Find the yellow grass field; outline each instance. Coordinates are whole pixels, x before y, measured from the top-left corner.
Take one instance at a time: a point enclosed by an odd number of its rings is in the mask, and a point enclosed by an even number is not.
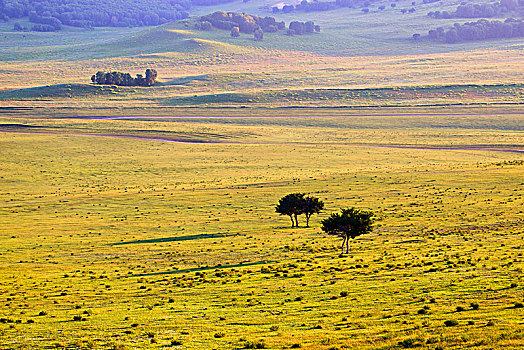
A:
[[[39,111],[2,113],[0,122],[0,349],[241,349],[245,348],[360,349],[520,349],[524,346],[523,307],[524,169],[524,116],[517,108],[486,108],[446,111],[417,109],[405,114],[362,111],[346,117],[293,118],[289,117],[80,119],[39,117]],[[319,221],[338,209],[352,206],[374,210],[377,218],[374,232],[351,241],[349,255],[340,255],[340,240],[321,233]],[[289,219],[274,212],[279,198],[291,192],[307,192],[325,201],[326,210],[311,219],[311,227],[290,228]]]

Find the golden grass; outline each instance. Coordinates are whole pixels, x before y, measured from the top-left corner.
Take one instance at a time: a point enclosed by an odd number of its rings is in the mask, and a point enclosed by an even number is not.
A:
[[[523,347],[522,309],[522,270],[524,155],[519,153],[452,150],[377,148],[369,145],[524,145],[520,116],[424,116],[397,117],[188,119],[176,120],[65,120],[2,118],[1,123],[43,126],[29,131],[76,133],[184,136],[223,143],[184,144],[132,139],[68,135],[0,134],[0,176],[3,186],[0,195],[0,283],[4,292],[0,297],[0,336],[6,348],[171,348],[208,349],[236,349],[263,339],[268,348],[286,348],[299,343],[303,349],[388,349],[416,346],[420,348],[517,349]],[[352,241],[350,255],[339,257],[339,241],[319,233],[319,220],[342,206],[370,208],[378,214],[377,228],[371,235]],[[289,229],[288,219],[274,214],[274,205],[282,195],[295,191],[310,192],[326,201],[326,211],[312,219],[312,228]],[[458,320],[458,327],[444,327],[445,320]],[[479,303],[478,311],[469,304]]]

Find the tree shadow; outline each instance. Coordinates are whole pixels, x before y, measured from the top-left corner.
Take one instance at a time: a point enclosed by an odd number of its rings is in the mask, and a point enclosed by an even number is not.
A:
[[[147,273],[125,276],[128,277],[138,277],[153,276],[162,275],[181,274],[186,273],[203,271],[210,270],[222,269],[233,268],[237,268],[253,266],[265,264],[275,263],[277,261],[271,261],[263,260],[263,261],[239,263],[237,264],[221,265],[200,267],[177,270],[160,272]]]
[[[112,243],[108,245],[115,246],[133,244],[143,244],[158,243],[175,242],[196,240],[203,239],[224,238],[232,236],[236,236],[239,234],[223,233],[215,233],[211,234],[203,234],[191,235],[174,237],[154,238],[156,239],[139,240],[123,242]]]

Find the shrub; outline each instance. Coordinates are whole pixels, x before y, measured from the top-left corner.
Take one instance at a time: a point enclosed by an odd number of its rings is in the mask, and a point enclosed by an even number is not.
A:
[[[171,340],[171,346],[178,346],[182,345],[182,342],[180,340],[176,340],[175,339]]]
[[[524,304],[519,302],[517,302],[516,304],[515,302],[514,308],[523,308],[524,306]]]
[[[416,340],[412,339],[406,339],[404,340],[399,342],[398,345],[404,348],[413,348],[418,346]]]
[[[274,325],[270,327],[270,331],[278,331],[279,327],[278,325]]]
[[[446,327],[449,327],[456,326],[460,323],[456,320],[446,320],[444,323]]]
[[[266,347],[264,340],[261,340],[257,341],[246,341],[246,343],[244,345],[244,349],[265,349]]]
[[[456,312],[461,312],[465,311],[465,308],[461,306],[457,306],[456,308]]]

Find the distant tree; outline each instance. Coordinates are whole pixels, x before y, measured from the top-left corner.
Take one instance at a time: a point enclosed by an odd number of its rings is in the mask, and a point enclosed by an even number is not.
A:
[[[456,30],[454,29],[447,31],[445,35],[445,39],[446,43],[456,43],[458,40],[458,34]]]
[[[309,227],[309,221],[310,217],[314,214],[318,214],[323,208],[324,210],[324,202],[315,197],[308,196],[304,198],[302,205],[302,213],[305,215],[306,219],[306,227]]]
[[[373,226],[373,221],[374,213],[371,211],[367,211],[355,208],[341,209],[342,213],[332,213],[330,217],[321,221],[322,226],[321,227],[322,231],[330,235],[338,236],[343,238],[342,249],[342,253],[344,253],[344,243],[346,246],[346,254],[349,254],[349,239],[372,232]]]
[[[155,84],[156,82],[157,75],[157,71],[154,69],[147,69],[145,73],[146,73],[145,81],[145,85],[147,86],[151,86]],[[124,79],[124,77],[122,77],[121,80],[122,82]]]
[[[262,41],[263,39],[263,31],[259,28],[254,31],[254,40],[257,41]]]
[[[302,214],[303,205],[304,197],[305,193],[291,193],[281,198],[278,203],[276,207],[276,212],[282,215],[288,215],[292,222],[292,227],[299,227],[298,220],[298,215]]]
[[[14,22],[14,31],[22,31],[23,29],[23,28],[20,23],[16,22],[15,24]]]
[[[421,36],[421,35],[417,33],[418,34],[413,34],[413,36],[412,36],[415,41],[416,41],[420,40]]]
[[[308,21],[306,22],[305,23],[305,33],[306,33],[310,34],[314,32],[315,28],[315,25],[313,21]]]
[[[231,30],[230,35],[235,38],[240,36],[239,27],[233,27]]]

